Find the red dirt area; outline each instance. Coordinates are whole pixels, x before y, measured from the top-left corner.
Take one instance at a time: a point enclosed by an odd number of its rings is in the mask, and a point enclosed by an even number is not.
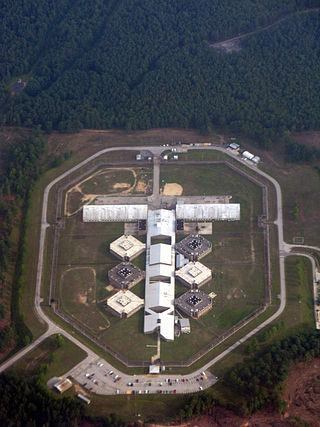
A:
[[[250,417],[240,417],[230,411],[223,408],[216,408],[210,411],[211,415],[205,415],[175,426],[178,427],[273,427],[277,426],[286,427],[301,426],[320,427],[320,359],[314,359],[310,362],[296,364],[292,366],[291,371],[286,382],[283,398],[288,404],[285,414],[273,413],[269,411],[260,411]],[[165,427],[161,425],[151,425],[150,423],[149,427]]]
[[[299,144],[304,144],[310,147],[311,146],[320,149],[320,132],[318,131],[312,131],[308,132],[302,132],[294,134],[291,135],[291,138],[297,142],[301,143]]]

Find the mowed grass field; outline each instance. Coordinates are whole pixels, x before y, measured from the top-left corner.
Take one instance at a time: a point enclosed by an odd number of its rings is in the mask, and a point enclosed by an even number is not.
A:
[[[212,341],[259,307],[263,300],[265,292],[263,236],[262,229],[257,227],[257,217],[262,214],[262,193],[261,188],[252,183],[226,166],[219,164],[211,165],[165,165],[161,167],[161,185],[168,183],[177,183],[183,186],[183,195],[232,195],[231,202],[240,203],[241,215],[240,221],[230,222],[213,222],[213,234],[203,236],[212,242],[213,251],[200,261],[213,270],[213,277],[211,281],[201,287],[201,290],[208,294],[213,291],[217,295],[213,303],[213,309],[199,319],[195,320],[191,319],[191,334],[181,336],[172,343],[161,343],[161,358],[168,361],[176,361],[186,359]],[[176,298],[185,292],[187,288],[176,280]],[[178,240],[186,236],[179,235]]]
[[[149,360],[156,350],[148,345],[156,345],[156,335],[143,335],[143,309],[127,319],[120,319],[105,309],[105,299],[117,291],[109,291],[105,288],[109,285],[107,277],[108,271],[122,261],[109,252],[110,243],[124,233],[124,223],[82,223],[80,213],[76,216],[66,219],[66,227],[61,233],[59,245],[58,286],[60,303],[63,310],[75,319],[80,324],[96,335],[105,343],[121,353],[130,360]],[[137,295],[144,298],[144,280],[130,289]],[[145,254],[143,253],[132,262],[140,268],[145,269]],[[143,235],[140,240],[145,240]]]
[[[48,380],[54,376],[61,376],[86,357],[86,353],[70,341],[63,336],[63,344],[60,348],[57,344],[56,334],[48,338],[27,354],[17,362],[15,363],[11,369],[20,375],[27,376],[32,376],[39,373],[39,367],[42,365],[47,365],[47,370],[44,375],[44,379]]]

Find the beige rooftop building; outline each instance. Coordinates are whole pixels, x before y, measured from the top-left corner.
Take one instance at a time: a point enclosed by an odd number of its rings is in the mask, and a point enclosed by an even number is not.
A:
[[[144,252],[146,245],[131,235],[123,235],[117,239],[110,244],[110,252],[122,260],[126,261],[130,261],[135,258],[139,255]]]
[[[211,270],[200,262],[190,262],[184,266],[176,271],[176,276],[186,285],[192,289],[196,289],[211,280],[212,276]]]
[[[107,308],[114,314],[121,318],[126,318],[131,316],[144,306],[144,300],[139,297],[130,291],[128,290],[122,290],[111,296],[107,301]]]

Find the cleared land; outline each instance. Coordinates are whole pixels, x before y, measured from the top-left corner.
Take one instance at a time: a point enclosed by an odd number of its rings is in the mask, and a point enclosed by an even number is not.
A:
[[[33,350],[28,353],[13,366],[12,368],[15,372],[24,376],[32,376],[38,374],[41,367],[48,366],[42,371],[44,374],[44,379],[47,380],[53,377],[62,375],[86,357],[86,353],[67,339],[63,337],[63,344],[60,348],[57,343],[56,335],[53,335],[45,340]]]
[[[113,195],[111,196],[142,195],[150,194],[152,189],[152,169],[145,167],[138,168],[128,167],[119,167],[115,168],[105,167],[94,172],[69,189],[66,194],[65,207],[65,213],[68,217],[78,212],[84,204],[93,203],[96,198],[100,196]]]

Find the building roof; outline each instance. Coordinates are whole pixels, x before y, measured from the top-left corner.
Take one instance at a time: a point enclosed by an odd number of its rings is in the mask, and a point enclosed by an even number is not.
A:
[[[83,222],[125,222],[147,219],[148,205],[83,205]]]
[[[138,254],[144,249],[146,245],[131,235],[123,235],[117,239],[110,244],[110,250],[111,250],[115,253],[122,258],[126,257],[130,259],[137,255]]]
[[[145,273],[135,265],[129,262],[122,262],[108,271],[108,276],[109,280],[115,283],[119,287],[129,287],[137,283],[145,277]]]
[[[179,321],[181,329],[184,328],[189,328],[190,330],[190,320],[187,318],[180,318]]]
[[[60,393],[64,393],[67,390],[72,387],[72,382],[67,378],[65,379],[63,379],[54,384],[54,386]]]
[[[247,159],[251,160],[255,157],[254,154],[251,153],[247,151],[244,151],[242,154],[243,157]]]
[[[154,313],[146,314],[144,320],[144,333],[150,333],[158,329],[161,337],[168,341],[174,341],[174,318],[173,309],[162,313]]]
[[[181,310],[188,315],[193,317],[197,317],[197,313],[200,315],[205,312],[212,307],[212,299],[207,295],[201,291],[197,289],[193,290],[188,290],[186,293],[182,295],[175,301],[177,308]]]
[[[159,209],[161,210],[148,211],[147,234],[147,246],[148,248],[146,260],[145,310],[144,323],[144,333],[151,333],[159,329],[160,336],[167,341],[174,341],[174,318],[175,266],[175,258],[173,249],[175,244],[175,211],[171,210]],[[159,245],[151,245],[151,239],[158,236],[169,236],[171,241],[171,245],[157,244]],[[169,261],[169,256],[165,253],[169,252],[171,256]],[[157,259],[158,263],[150,264]],[[168,264],[162,263],[160,261],[168,262]],[[167,281],[162,283],[161,279]]]
[[[153,265],[149,265],[148,272],[148,276],[151,280],[154,277],[171,277],[173,272],[174,272],[174,266],[172,267],[171,265],[163,264],[155,264]]]
[[[160,366],[158,365],[150,365],[149,368],[149,374],[159,374],[160,372]]]
[[[139,307],[142,307],[144,304],[144,300],[140,298],[132,292],[128,290],[122,290],[111,296],[107,301],[107,305],[113,309],[116,313],[129,315]]]
[[[240,145],[236,143],[233,142],[229,144],[229,147],[233,149],[237,149],[240,148]]]
[[[146,286],[145,301],[146,310],[150,309],[151,310],[156,309],[154,308],[161,307],[166,309],[173,308],[174,300],[174,290],[169,282],[167,283],[159,281],[158,282],[150,283]],[[164,312],[165,310],[160,309]]]
[[[190,262],[184,266],[180,269],[176,271],[176,276],[191,286],[195,285],[199,286],[209,279],[211,279],[212,275],[211,270],[200,262]]]
[[[235,203],[229,204],[222,204],[218,203],[214,204],[208,204],[177,204],[176,209],[176,216],[178,219],[195,220],[240,220],[240,204]]]
[[[171,245],[164,244],[160,243],[160,244],[151,245],[150,248],[150,260],[149,264],[151,265],[160,263],[165,264],[167,264],[171,265],[172,263],[172,250]]]
[[[160,334],[163,338],[170,341],[174,341],[174,286],[170,283],[156,282],[154,283],[150,283],[146,285],[145,302],[145,308],[144,331],[145,333],[152,332],[159,327]]]
[[[211,242],[206,239],[201,235],[195,234],[191,234],[176,244],[176,250],[183,255],[189,259],[200,259],[206,255],[212,250],[212,246]]]
[[[160,210],[149,211],[148,218],[148,233],[150,237],[165,236],[171,236],[175,234],[175,211],[171,210],[159,209]]]

